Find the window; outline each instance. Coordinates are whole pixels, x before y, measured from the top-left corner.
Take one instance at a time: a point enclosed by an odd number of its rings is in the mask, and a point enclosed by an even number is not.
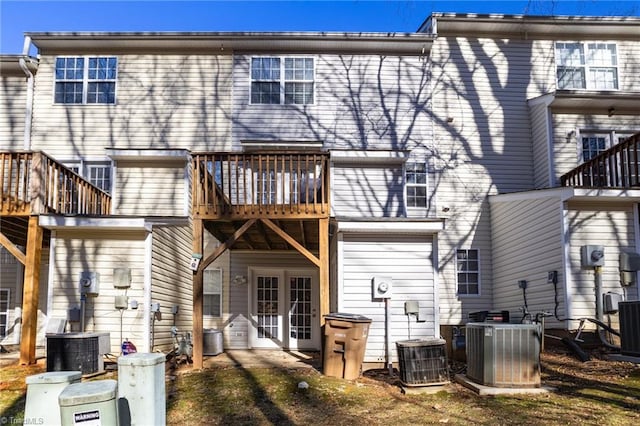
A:
[[[563,89],[614,90],[618,89],[617,52],[616,44],[612,43],[594,42],[583,43],[577,42],[557,42],[556,47],[556,57],[558,88]]]
[[[284,58],[274,57],[253,57],[251,61],[251,104],[292,104],[301,105],[314,103],[314,58],[296,57],[288,57]]]
[[[476,249],[458,249],[456,257],[457,279],[457,295],[480,295],[480,276],[479,251]]]
[[[427,164],[424,162],[408,162],[405,167],[406,187],[406,191],[407,207],[411,207],[424,208],[428,207],[427,184]]]
[[[9,289],[0,289],[0,337],[6,337],[7,333],[8,324],[9,316]]]
[[[112,173],[111,162],[107,161],[88,161],[82,160],[75,162],[66,162],[65,166],[81,176],[97,187],[110,194],[112,180],[111,175]]]
[[[222,270],[213,268],[211,269],[205,269],[203,277],[203,315],[213,317],[221,317],[222,313]]]
[[[56,61],[55,74],[55,103],[62,104],[115,104],[115,90],[117,74],[117,57],[57,57]]]

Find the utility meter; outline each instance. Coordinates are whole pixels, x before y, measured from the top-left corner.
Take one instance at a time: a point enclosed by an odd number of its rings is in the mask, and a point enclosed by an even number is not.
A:
[[[601,245],[586,245],[581,247],[581,259],[583,267],[587,267],[604,266],[604,247]]]
[[[390,298],[392,294],[392,278],[390,277],[377,276],[372,279],[372,291],[374,299]]]
[[[97,296],[99,293],[99,273],[95,272],[83,271],[80,275],[79,285],[80,293],[81,294],[89,296]]]

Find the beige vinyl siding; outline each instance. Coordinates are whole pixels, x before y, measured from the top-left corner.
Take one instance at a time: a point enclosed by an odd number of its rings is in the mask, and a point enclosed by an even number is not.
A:
[[[495,194],[529,190],[535,188],[530,112],[527,100],[549,92],[554,84],[552,43],[526,40],[450,37],[438,36],[431,51],[433,88],[432,95],[434,135],[433,158],[433,172],[436,176],[435,189],[438,202],[438,215],[446,219],[446,229],[438,236],[440,305],[441,324],[457,324],[467,321],[469,312],[490,309],[492,302],[492,280],[491,221],[487,197]],[[456,250],[460,249],[479,249],[481,264],[481,296],[457,297],[455,262]]]
[[[530,107],[530,114],[532,126],[532,142],[533,152],[534,174],[534,184],[537,189],[550,187],[550,176],[552,164],[549,164],[550,156],[549,126],[550,128],[548,109],[545,103],[539,103]]]
[[[118,161],[116,169],[114,191],[114,213],[126,215],[169,216],[185,216],[186,191],[190,191],[187,179],[187,167],[183,161],[124,162]]]
[[[393,279],[392,296],[390,301],[391,321],[391,343],[409,338],[409,328],[411,338],[430,338],[439,337],[439,330],[435,330],[436,316],[434,277],[432,258],[433,249],[431,236],[385,235],[371,235],[343,234],[342,247],[342,299],[338,301],[338,311],[363,315],[372,320],[370,327],[365,356],[365,362],[380,362],[385,360],[385,302],[372,299],[372,277],[377,276],[387,276]],[[408,319],[404,312],[404,302],[409,300],[418,301],[421,309],[421,322],[416,322],[415,318]],[[395,349],[392,353],[396,360]]]
[[[315,58],[314,105],[270,105],[250,104],[250,86],[251,82],[249,70],[252,55],[235,55],[234,76],[234,110],[233,131],[234,145],[244,140],[289,141],[310,140],[323,142],[325,148],[373,149],[377,148],[396,149],[409,149],[429,143],[432,139],[427,105],[428,101],[428,60],[424,57],[408,57],[365,55],[336,55],[332,54],[308,55],[289,55],[297,57],[310,57]],[[271,56],[263,53],[255,56]]]
[[[617,45],[618,65],[619,90],[624,91],[632,91],[636,92],[640,91],[640,39],[634,40],[615,41]]]
[[[0,149],[6,149],[17,150],[24,149],[25,112],[27,92],[27,83],[26,76],[23,74],[18,76],[10,75],[4,75],[0,76]]]
[[[581,268],[581,249],[582,245],[604,245],[605,264],[602,268],[602,293],[612,292],[623,294],[623,290],[620,285],[619,268],[619,255],[622,250],[634,252],[638,252],[635,241],[635,234],[633,205],[629,203],[607,203],[605,207],[602,203],[570,202],[568,206],[568,230],[570,234],[570,268],[574,279],[569,291],[571,310],[568,316],[572,318],[588,317],[595,318],[595,277],[593,268]],[[637,300],[637,286],[630,286],[627,290],[627,300]],[[616,316],[612,316],[612,320],[616,320]],[[574,328],[579,325],[575,321]]]
[[[561,318],[565,316],[564,294],[563,259],[564,255],[562,227],[563,209],[561,200],[557,197],[534,198],[502,202],[498,196],[492,200],[491,211],[493,234],[494,271],[493,278],[493,309],[510,311],[511,322],[517,322],[522,318],[524,302],[523,290],[519,288],[518,282],[522,280],[527,281],[526,295],[529,312],[533,315],[541,311],[554,312],[555,306],[553,284],[547,283],[548,271],[558,271],[558,314]],[[557,326],[562,324],[551,318],[547,318],[547,326]]]
[[[231,258],[230,273],[231,278],[239,275],[249,278],[249,268],[263,268],[289,270],[287,269],[316,268],[305,258],[296,252],[262,252],[234,251]],[[246,285],[240,285],[230,284],[229,293],[229,313],[231,317],[226,323],[223,332],[225,343],[231,349],[241,349],[249,347],[249,327],[248,323],[249,313],[249,290],[252,284],[248,282]]]
[[[149,308],[144,306],[145,250],[145,233],[137,231],[104,231],[95,229],[90,231],[76,230],[58,230],[52,238],[55,245],[54,254],[55,264],[51,281],[53,286],[52,317],[67,318],[68,309],[80,306],[79,278],[82,271],[99,272],[99,295],[95,297],[88,297],[86,303],[85,332],[110,332],[111,350],[114,354],[120,353],[120,313],[114,306],[115,295],[127,295],[129,300],[137,300],[140,307],[136,310],[130,309],[123,311],[123,339],[128,339],[140,349],[144,346],[144,311]],[[131,271],[131,287],[126,290],[113,288],[113,269],[117,267],[128,267]],[[80,323],[68,323],[68,331],[79,331]]]
[[[197,151],[218,150],[223,151],[230,149],[231,59],[230,55],[170,55],[120,54],[114,53],[118,58],[118,74],[115,105],[62,105],[53,103],[55,56],[44,55],[41,59],[38,73],[36,77],[33,140],[34,149],[40,149],[55,157],[102,157],[106,148],[172,149],[183,148]]]
[[[570,114],[565,114],[555,113],[553,117],[554,156],[556,168],[556,177],[558,183],[561,176],[581,164],[581,144],[580,133],[592,133],[618,131],[636,132],[640,131],[640,118],[637,116],[629,116],[615,115],[609,118],[606,114],[598,115]]]
[[[153,329],[153,345],[152,350],[170,351],[174,344],[171,333],[171,328],[174,324],[180,332],[192,332],[193,273],[189,266],[192,253],[192,244],[193,238],[191,228],[187,226],[163,227],[155,225],[153,229],[152,252],[152,274],[151,300],[160,304],[161,320],[155,322]],[[178,306],[178,314],[174,318],[171,311],[174,305]]]
[[[338,216],[361,217],[404,217],[404,193],[402,164],[392,165],[369,165],[347,164],[340,163],[332,165],[332,203],[333,215]]]

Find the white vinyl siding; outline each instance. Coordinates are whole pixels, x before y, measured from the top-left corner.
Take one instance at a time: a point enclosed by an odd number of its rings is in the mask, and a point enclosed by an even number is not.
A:
[[[347,164],[340,163],[332,166],[332,207],[334,216],[369,217],[396,217],[404,215],[404,193],[402,164],[390,165],[369,165]]]
[[[607,203],[605,207],[602,203],[570,202],[568,206],[568,230],[570,237],[570,269],[573,276],[573,284],[569,289],[569,296],[571,300],[571,310],[567,316],[572,318],[595,317],[595,300],[594,283],[595,277],[593,268],[581,268],[581,249],[582,245],[604,245],[605,263],[601,270],[602,278],[602,293],[613,292],[623,295],[623,289],[620,285],[619,264],[619,255],[621,251],[638,252],[635,242],[634,213],[632,204],[617,204]],[[637,300],[637,286],[630,286],[627,290],[627,300]],[[574,322],[574,328],[578,325]]]
[[[341,258],[343,264],[338,266],[341,270],[342,282],[342,299],[338,301],[338,311],[363,315],[371,320],[364,362],[385,362],[385,305],[383,301],[372,299],[372,277],[377,276],[392,277],[392,296],[390,300],[391,320],[391,346],[398,340],[404,340],[410,338],[430,338],[439,337],[439,330],[435,329],[436,301],[432,255],[432,236],[384,235],[369,235],[343,234]],[[408,318],[404,313],[404,301],[418,301],[420,308],[420,323]],[[396,360],[396,351],[392,351],[392,357]]]
[[[547,283],[547,272],[558,271],[559,282],[557,286],[558,296],[558,317],[564,317],[566,313],[564,302],[564,279],[563,272],[562,203],[559,197],[534,198],[503,202],[499,196],[491,200],[491,211],[493,235],[492,241],[494,253],[493,309],[510,311],[511,322],[518,322],[522,317],[521,309],[524,305],[524,291],[518,287],[518,281],[527,280],[526,296],[529,312],[533,315],[541,311],[554,312],[555,306],[553,284]],[[563,324],[552,318],[547,318],[547,325],[556,326]]]
[[[178,305],[178,313],[175,317],[175,325],[180,332],[188,332],[192,331],[193,272],[189,267],[192,252],[193,234],[190,226],[182,226],[168,227],[154,226],[153,230],[151,290],[151,300],[160,304],[160,310],[163,320],[155,322],[153,331],[155,335],[153,339],[154,346],[151,350],[161,350],[167,352],[173,348],[171,328],[174,324],[172,309],[173,305]]]
[[[182,160],[167,162],[160,161],[146,162],[140,162],[120,161],[116,163],[116,169],[113,205],[115,214],[158,216],[185,216],[185,191],[190,191],[189,184],[185,177],[188,172],[186,163]]]
[[[26,77],[21,70],[19,76],[9,75],[0,75],[0,139],[3,149],[20,150],[24,149],[24,139],[25,113],[27,93],[27,84]]]
[[[432,140],[430,120],[426,106],[428,99],[428,61],[421,56],[401,57],[370,55],[344,55],[324,54],[314,55],[314,103],[305,105],[282,105],[276,108],[272,105],[251,103],[251,55],[236,54],[234,58],[233,93],[233,144],[239,148],[241,141],[291,141],[292,146],[298,141],[322,141],[325,148],[372,149],[410,149],[417,145],[429,144]]]
[[[144,311],[149,308],[144,306],[145,255],[145,233],[128,231],[104,231],[58,230],[53,238],[55,247],[54,256],[55,262],[54,275],[51,279],[52,284],[51,317],[67,318],[69,308],[80,308],[79,278],[82,271],[97,272],[99,275],[99,296],[87,298],[85,309],[85,332],[110,332],[111,350],[114,354],[120,353],[120,313],[114,306],[115,295],[126,295],[130,301],[135,300],[140,304],[137,310],[129,309],[122,311],[123,329],[123,339],[128,339],[136,345],[139,350],[145,346],[143,341],[145,326]],[[131,287],[126,290],[113,288],[113,269],[119,267],[129,267],[131,272]],[[80,322],[68,323],[68,331],[79,331]]]
[[[162,55],[148,54],[118,54],[118,99],[115,105],[89,105],[81,108],[51,103],[54,80],[55,57],[44,54],[41,58],[35,84],[32,147],[43,151],[56,158],[92,158],[104,156],[105,148],[124,148],[189,149],[195,151],[225,151],[231,148],[230,142],[231,68],[232,60],[230,55],[184,55],[167,53]]]
[[[530,107],[530,115],[532,131],[532,145],[535,189],[548,188],[550,185],[550,178],[552,167],[550,163],[553,159],[550,154],[551,144],[549,140],[550,135],[549,130],[551,124],[547,106],[543,103],[538,104]]]

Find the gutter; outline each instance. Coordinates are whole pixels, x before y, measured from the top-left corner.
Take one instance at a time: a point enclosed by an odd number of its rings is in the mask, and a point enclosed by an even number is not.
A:
[[[31,138],[32,116],[34,92],[34,74],[29,69],[26,62],[31,44],[31,38],[26,35],[23,50],[23,57],[19,59],[19,65],[27,77],[27,96],[25,110],[25,118],[24,127],[23,146],[24,150],[31,150]]]

